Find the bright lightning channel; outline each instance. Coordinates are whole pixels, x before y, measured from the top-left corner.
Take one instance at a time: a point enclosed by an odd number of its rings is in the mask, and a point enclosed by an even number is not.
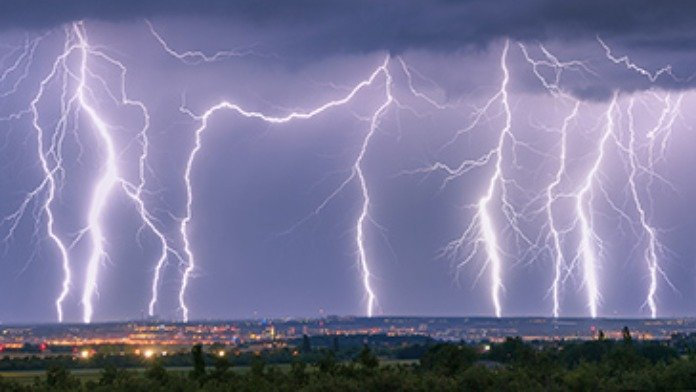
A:
[[[41,207],[46,220],[46,233],[57,249],[59,254],[63,276],[60,292],[55,300],[55,304],[58,323],[64,320],[63,303],[69,292],[72,280],[68,248],[56,231],[54,213],[52,207],[56,196],[59,178],[59,173],[63,171],[61,149],[55,144],[60,142],[62,138],[51,138],[51,143],[47,150],[44,144],[46,130],[40,125],[40,117],[38,105],[43,97],[48,84],[60,73],[61,69],[65,70],[65,60],[77,46],[70,43],[69,36],[66,31],[66,41],[64,52],[55,59],[49,73],[39,84],[37,92],[31,101],[27,110],[13,114],[8,118],[17,119],[26,114],[30,114],[32,119],[32,126],[36,133],[37,149],[37,155],[42,170],[43,178],[35,188],[26,194],[25,198],[15,211],[4,218],[3,223],[9,223],[9,228],[4,240],[8,240],[14,236],[15,229],[23,217],[28,205],[45,194]],[[67,114],[64,110],[58,122],[59,126],[67,124]],[[35,217],[35,235],[41,219],[40,215]],[[61,98],[62,108],[66,109],[65,94]],[[66,107],[70,107],[75,98],[71,98]],[[66,78],[67,71],[61,75]],[[17,88],[18,82],[13,89]],[[59,129],[64,131],[65,127]],[[14,68],[19,63],[15,63]],[[52,155],[53,160],[49,160]],[[6,71],[3,76],[7,75]]]
[[[563,72],[568,70],[573,71],[581,70],[591,74],[595,73],[584,63],[577,60],[562,62],[543,46],[539,47],[545,58],[541,60],[532,59],[523,43],[518,44],[526,60],[532,67],[533,73],[543,86],[553,97],[571,102],[572,110],[564,119],[560,131],[560,148],[557,169],[551,181],[545,189],[545,201],[543,209],[545,210],[549,234],[548,240],[553,262],[553,277],[551,291],[553,304],[552,313],[554,318],[559,318],[561,309],[560,298],[563,272],[567,269],[565,256],[563,250],[563,241],[565,236],[571,228],[562,228],[557,221],[553,211],[554,204],[565,195],[559,193],[558,189],[561,185],[563,177],[566,173],[566,169],[568,157],[568,149],[567,140],[569,127],[577,118],[581,102],[563,90],[560,85]],[[543,76],[541,71],[542,67],[553,71],[553,79],[550,80]]]
[[[180,108],[183,112],[200,122],[200,126],[196,129],[194,145],[188,157],[184,174],[184,180],[186,188],[186,213],[180,224],[180,232],[184,245],[184,254],[186,261],[186,266],[183,272],[179,293],[179,304],[184,322],[189,320],[189,309],[185,298],[190,278],[196,266],[196,260],[188,234],[188,227],[192,219],[193,189],[191,178],[193,166],[197,156],[202,147],[202,139],[203,133],[207,128],[210,117],[220,110],[230,110],[243,117],[256,119],[271,124],[283,124],[295,120],[303,120],[310,119],[331,109],[347,104],[362,90],[374,84],[378,77],[383,74],[386,80],[387,99],[377,110],[372,117],[370,124],[370,129],[362,143],[360,152],[353,166],[351,176],[331,195],[334,195],[356,176],[360,185],[363,198],[362,208],[357,220],[355,240],[358,252],[359,267],[361,271],[363,287],[367,298],[366,314],[372,317],[376,300],[376,296],[370,282],[371,274],[365,247],[364,229],[369,216],[370,197],[362,166],[363,161],[369,142],[377,129],[381,118],[389,105],[393,100],[391,93],[391,76],[388,70],[389,60],[388,56],[383,63],[375,69],[368,78],[359,82],[342,98],[325,103],[312,110],[300,112],[293,112],[283,116],[272,116],[256,111],[249,111],[236,104],[226,101],[221,102],[211,107],[200,115],[196,115],[184,107]],[[323,202],[320,208],[328,202]]]
[[[612,136],[614,131],[614,113],[617,105],[618,93],[615,92],[605,113],[606,124],[598,145],[597,155],[580,188],[576,195],[576,213],[580,228],[580,235],[579,254],[582,260],[583,281],[587,294],[587,304],[592,318],[596,318],[598,313],[598,304],[600,297],[597,274],[599,264],[594,243],[602,244],[594,229],[592,216],[590,210],[592,205],[593,185],[605,156],[605,146]]]
[[[88,259],[81,301],[83,312],[82,320],[86,323],[91,322],[94,314],[93,298],[96,292],[100,264],[108,256],[104,245],[105,239],[102,217],[114,188],[120,185],[126,196],[134,202],[142,222],[160,241],[161,249],[157,260],[149,311],[152,315],[157,298],[156,288],[159,281],[159,274],[169,252],[176,254],[161,231],[156,227],[154,218],[147,209],[143,198],[146,184],[145,171],[149,148],[148,132],[150,118],[147,109],[142,102],[130,99],[126,92],[126,66],[103,52],[89,45],[83,22],[76,22],[65,29],[66,38],[63,50],[56,58],[49,73],[41,80],[38,89],[27,110],[12,114],[9,118],[17,119],[26,114],[31,115],[33,127],[37,137],[37,153],[43,174],[43,178],[39,185],[27,194],[17,210],[3,220],[11,225],[5,240],[11,238],[28,205],[44,194],[41,209],[46,220],[46,233],[59,251],[63,276],[61,290],[55,301],[58,321],[64,321],[63,303],[69,293],[72,283],[71,262],[69,256],[70,250],[86,235],[90,237],[91,247]],[[52,207],[64,177],[62,149],[71,113],[75,113],[76,124],[78,111],[86,113],[100,141],[104,154],[103,169],[92,190],[87,213],[87,223],[68,247],[56,231],[54,213]],[[136,186],[120,175],[117,163],[117,152],[109,126],[88,99],[95,92],[88,84],[88,78],[95,78],[106,90],[107,95],[120,105],[137,107],[141,112],[145,123],[136,136],[142,148],[138,161],[139,180]],[[47,148],[44,141],[49,134],[40,124],[39,102],[45,97],[47,86],[62,77],[60,100],[61,111],[54,133]],[[116,67],[119,71],[120,92],[114,93],[109,90],[105,80],[90,70],[87,62],[90,57],[98,58]],[[77,70],[72,69],[69,61],[75,54],[79,58]],[[36,43],[29,47],[28,58],[32,58]],[[70,80],[76,83],[74,91],[69,92]],[[35,223],[38,227],[40,215]],[[76,127],[73,131],[77,135]]]
[[[528,245],[533,245],[532,241],[526,237],[519,226],[521,216],[509,198],[509,186],[515,182],[506,176],[503,169],[503,163],[506,148],[514,148],[526,145],[516,138],[512,132],[512,112],[509,101],[508,88],[510,77],[507,61],[510,43],[506,39],[500,58],[499,64],[502,75],[499,89],[483,106],[474,112],[472,122],[466,127],[457,132],[452,140],[443,147],[449,146],[461,135],[472,131],[482,120],[484,116],[496,102],[499,102],[505,123],[499,132],[496,144],[487,152],[478,158],[463,161],[459,166],[453,167],[441,162],[436,162],[430,166],[413,172],[429,173],[436,171],[444,171],[446,175],[443,185],[477,168],[493,163],[493,172],[488,179],[485,192],[476,203],[470,206],[475,212],[470,222],[460,237],[450,242],[445,248],[445,252],[453,256],[464,253],[463,259],[457,266],[461,267],[468,263],[482,251],[486,256],[485,268],[488,268],[490,275],[490,296],[496,318],[502,316],[501,292],[504,288],[502,273],[503,256],[496,231],[496,226],[491,215],[491,204],[497,194],[506,222],[518,238]]]
[[[134,202],[143,225],[148,227],[161,244],[155,267],[155,271],[151,289],[151,298],[148,305],[148,314],[153,317],[158,297],[158,289],[162,269],[166,262],[169,253],[179,256],[168,244],[168,240],[155,224],[155,220],[146,207],[143,196],[146,183],[145,172],[149,149],[149,140],[147,135],[150,119],[146,106],[140,101],[131,100],[126,93],[125,83],[127,70],[122,63],[89,46],[84,28],[80,23],[73,26],[81,53],[80,77],[77,89],[80,106],[86,111],[98,133],[106,154],[103,171],[100,178],[94,186],[89,210],[87,231],[90,235],[92,248],[88,262],[82,298],[83,312],[83,321],[87,323],[91,322],[93,315],[92,299],[96,292],[99,266],[108,256],[104,246],[104,236],[102,216],[114,187],[120,185],[126,196]],[[120,69],[120,104],[138,107],[144,117],[144,124],[137,136],[141,146],[141,153],[138,159],[138,168],[139,180],[136,186],[120,175],[116,159],[116,148],[108,125],[87,101],[85,95],[87,75],[87,60],[89,54],[99,57]]]
[[[549,230],[551,234],[554,263],[554,274],[552,286],[553,308],[553,316],[557,319],[560,315],[560,299],[561,279],[563,271],[566,267],[562,244],[562,237],[566,230],[558,227],[553,211],[553,204],[558,198],[557,188],[559,187],[566,170],[567,152],[567,144],[568,128],[578,114],[580,102],[576,101],[570,114],[564,119],[563,124],[560,130],[561,135],[559,161],[558,167],[552,181],[546,188],[546,208]]]
[[[628,184],[632,201],[639,219],[634,223],[640,226],[644,235],[647,236],[647,244],[643,255],[647,265],[649,281],[644,305],[648,306],[651,317],[655,319],[658,313],[656,298],[659,274],[670,287],[675,288],[662,269],[659,255],[664,253],[665,249],[658,237],[658,230],[650,224],[647,210],[652,207],[652,196],[650,192],[653,181],[657,179],[670,186],[669,182],[655,171],[656,157],[655,147],[659,137],[661,137],[660,149],[657,153],[657,160],[665,160],[665,150],[671,135],[672,125],[679,114],[683,94],[679,95],[676,104],[672,102],[670,93],[665,98],[661,100],[664,105],[656,124],[645,136],[648,140],[647,165],[641,164],[638,154],[636,142],[636,133],[634,121],[634,109],[636,97],[632,97],[627,108],[629,141],[627,145],[623,144],[615,135],[615,143],[625,154],[629,169]],[[672,72],[671,64],[652,72],[633,62],[627,55],[616,57],[609,46],[598,36],[597,40],[604,50],[606,58],[615,64],[623,64],[627,69],[647,78],[651,83],[655,83],[662,75],[667,75],[676,81],[680,81]],[[637,180],[639,173],[645,173],[648,177],[647,188],[648,200],[647,206],[640,198]]]

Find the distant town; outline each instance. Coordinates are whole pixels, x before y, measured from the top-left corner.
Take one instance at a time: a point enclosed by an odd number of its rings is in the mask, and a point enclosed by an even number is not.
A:
[[[593,340],[600,334],[609,339],[620,339],[623,327],[629,327],[636,340],[667,340],[687,336],[696,331],[696,318],[651,319],[513,318],[394,317],[348,317],[331,316],[317,319],[269,319],[183,323],[159,321],[140,321],[86,324],[30,325],[0,326],[0,356],[44,356],[73,354],[86,356],[104,346],[121,347],[123,352],[133,354],[156,355],[188,348],[194,344],[219,347],[226,350],[259,351],[296,345],[306,335],[321,343],[321,337],[361,338],[380,337],[398,344],[419,342],[424,340],[451,341],[479,344],[502,342],[506,337],[519,337],[526,341],[549,342],[567,340]]]

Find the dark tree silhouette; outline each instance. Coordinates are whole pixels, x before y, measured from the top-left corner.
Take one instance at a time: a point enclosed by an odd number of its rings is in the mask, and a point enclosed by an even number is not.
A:
[[[632,337],[629,328],[626,326],[624,326],[622,330],[622,336],[624,343],[630,344],[631,342],[632,344]]]
[[[333,350],[336,354],[340,349],[339,342],[339,338],[338,336],[334,336],[333,339]]]
[[[372,370],[379,366],[379,361],[377,357],[373,354],[370,348],[367,344],[364,344],[362,349],[356,358],[356,362],[364,368]]]
[[[202,380],[205,376],[205,360],[204,355],[201,344],[197,344],[192,347],[191,353],[193,364],[193,369],[190,374],[191,378],[198,380]]]
[[[302,348],[302,352],[305,353],[310,353],[312,349],[310,339],[306,334],[303,334]]]

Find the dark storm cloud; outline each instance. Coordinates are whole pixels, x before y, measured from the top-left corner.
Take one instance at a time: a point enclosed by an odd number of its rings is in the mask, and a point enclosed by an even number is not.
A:
[[[609,39],[618,39],[636,47],[653,47],[679,49],[693,47],[696,36],[693,24],[696,19],[696,5],[691,1],[658,2],[646,0],[591,1],[519,0],[485,1],[355,0],[351,1],[321,0],[272,1],[268,0],[240,1],[214,0],[162,0],[154,1],[132,0],[77,0],[67,1],[45,0],[0,0],[0,28],[49,28],[72,20],[91,19],[113,21],[172,16],[191,16],[223,18],[231,23],[250,24],[301,36],[309,50],[323,52],[361,52],[386,49],[397,52],[412,48],[450,50],[466,46],[482,46],[503,36],[521,40],[539,40],[556,39],[571,40],[592,38],[598,34]]]
[[[76,20],[115,22],[140,22],[147,17],[160,26],[180,26],[192,38],[206,36],[215,38],[207,43],[226,41],[211,31],[231,36],[241,36],[253,43],[260,53],[273,54],[283,58],[286,64],[303,64],[338,54],[360,54],[382,51],[398,54],[413,50],[445,53],[486,50],[493,43],[505,37],[530,44],[553,42],[565,50],[564,59],[594,59],[602,78],[583,78],[564,87],[582,99],[605,100],[616,89],[629,92],[658,86],[667,89],[689,89],[696,83],[693,66],[696,62],[693,50],[696,43],[696,6],[691,0],[659,2],[644,0],[590,1],[518,0],[491,1],[419,0],[306,0],[284,1],[258,0],[229,1],[225,0],[70,0],[66,1],[44,0],[0,0],[0,30],[37,30],[48,29]],[[610,63],[595,39],[599,36],[611,46],[617,57],[628,54],[635,63],[653,72],[670,63],[677,81],[666,75],[653,82],[620,64]],[[523,89],[538,89],[538,80],[519,81]]]

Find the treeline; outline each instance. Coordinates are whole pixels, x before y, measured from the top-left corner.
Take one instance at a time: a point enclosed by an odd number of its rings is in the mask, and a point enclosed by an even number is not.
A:
[[[379,357],[393,359],[419,359],[428,347],[436,343],[432,338],[421,336],[392,337],[382,334],[377,335],[323,336],[306,336],[288,342],[288,347],[269,349],[265,349],[260,352],[267,364],[288,364],[295,360],[297,352],[301,353],[302,359],[308,363],[314,363],[321,357],[324,350],[331,350],[338,361],[348,361],[355,357],[364,344],[368,344],[374,353]],[[17,351],[32,354],[21,358],[13,358],[0,352],[0,371],[46,370],[51,367],[62,367],[68,369],[85,369],[104,368],[112,365],[118,368],[143,368],[152,362],[141,355],[128,352],[127,346],[100,346],[90,356],[89,360],[77,358],[71,346],[58,347],[51,346],[50,351],[65,354],[49,357],[40,357],[39,345],[26,347]],[[186,352],[170,351],[167,356],[161,358],[163,367],[181,367],[192,366],[191,356]],[[230,353],[229,359],[232,366],[249,366],[257,353],[243,350],[243,348]],[[207,348],[209,352],[206,356],[206,363],[211,367],[214,363],[217,351],[229,349],[221,344],[214,344]]]
[[[365,345],[348,361],[339,360],[332,349],[314,350],[294,357],[290,365],[283,368],[268,363],[264,356],[253,356],[248,371],[234,371],[227,357],[215,358],[213,366],[207,366],[212,357],[206,354],[201,346],[194,346],[189,357],[193,369],[188,372],[167,371],[160,360],[152,361],[143,375],[110,365],[104,368],[97,379],[82,382],[63,367],[51,367],[45,377],[25,386],[6,380],[0,380],[0,391],[298,391],[515,391],[538,390],[557,391],[636,390],[696,390],[696,355],[680,355],[669,346],[656,342],[639,342],[632,339],[626,329],[621,341],[602,339],[586,342],[570,342],[544,346],[528,344],[515,337],[482,351],[465,344],[442,343],[419,347],[424,353],[413,365],[392,365],[382,363],[369,346]],[[315,360],[309,361],[304,354],[311,354]]]

